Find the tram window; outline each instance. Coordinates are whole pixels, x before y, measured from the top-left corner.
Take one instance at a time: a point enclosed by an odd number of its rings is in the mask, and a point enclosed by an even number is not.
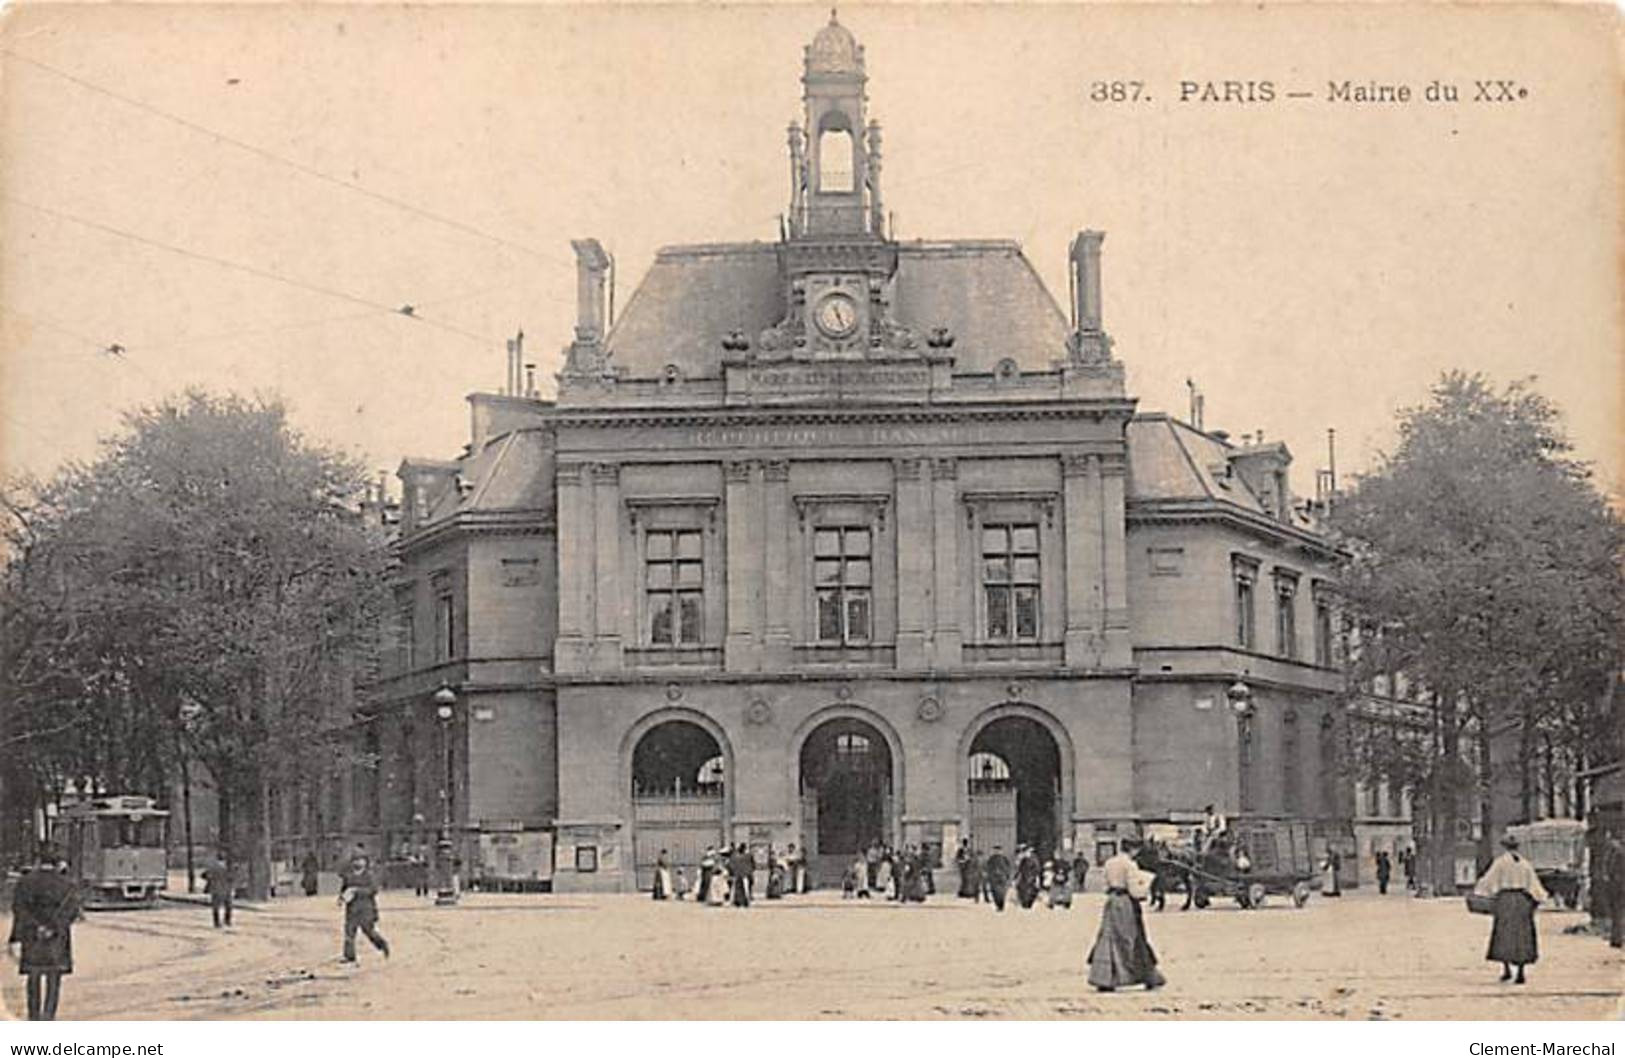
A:
[[[100,820],[99,827],[100,844],[102,848],[130,847],[159,847],[163,845],[163,821],[158,818],[141,819],[109,817]]]

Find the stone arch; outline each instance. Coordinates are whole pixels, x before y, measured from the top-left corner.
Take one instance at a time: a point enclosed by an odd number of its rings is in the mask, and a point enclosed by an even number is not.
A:
[[[1009,700],[989,706],[971,719],[960,736],[956,759],[957,779],[962,831],[968,830],[971,819],[970,786],[970,762],[973,744],[984,730],[1003,719],[1024,719],[1037,723],[1049,733],[1056,746],[1060,787],[1057,806],[1058,826],[1057,840],[1070,836],[1064,829],[1075,818],[1077,801],[1075,778],[1076,754],[1070,733],[1062,722],[1046,709],[1030,702]]]
[[[714,739],[721,752],[724,762],[723,801],[723,823],[732,819],[736,779],[735,759],[731,741],[724,727],[712,717],[696,709],[680,706],[667,706],[646,713],[629,727],[620,744],[618,778],[623,818],[629,827],[633,820],[633,803],[634,755],[639,742],[654,729],[668,722],[686,722],[701,728]]]
[[[861,704],[842,702],[818,709],[803,720],[792,732],[788,745],[788,804],[793,806],[797,830],[801,828],[801,788],[802,754],[809,737],[827,722],[845,719],[861,721],[876,730],[885,741],[891,764],[892,793],[887,840],[895,845],[901,840],[901,826],[906,798],[906,771],[902,739],[893,725],[881,714]],[[804,844],[807,838],[803,834],[800,840]]]

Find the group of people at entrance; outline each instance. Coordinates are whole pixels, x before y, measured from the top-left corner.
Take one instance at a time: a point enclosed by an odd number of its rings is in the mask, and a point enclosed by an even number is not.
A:
[[[743,841],[730,848],[708,846],[697,868],[692,887],[683,866],[674,867],[668,849],[661,849],[656,860],[651,888],[652,898],[656,900],[693,898],[695,902],[711,906],[749,907],[755,895],[759,858]],[[781,899],[788,893],[807,892],[806,857],[792,842],[782,855],[771,845],[766,847],[764,857],[766,873],[765,898],[771,900]]]
[[[854,858],[843,877],[843,898],[868,899],[876,892],[886,899],[904,903],[923,903],[927,896],[936,893],[930,853],[910,843],[899,851],[887,845],[873,844]]]
[[[998,844],[984,857],[965,839],[954,856],[960,879],[958,897],[978,901],[988,900],[999,911],[1003,911],[1013,887],[1017,903],[1023,908],[1032,908],[1042,896],[1048,908],[1071,907],[1074,892],[1082,889],[1089,867],[1086,857],[1080,853],[1074,857],[1059,855],[1043,860],[1031,845],[1018,845],[1013,859]]]

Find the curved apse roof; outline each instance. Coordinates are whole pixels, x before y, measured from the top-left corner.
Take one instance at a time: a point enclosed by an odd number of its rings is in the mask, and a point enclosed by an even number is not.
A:
[[[662,249],[607,337],[610,363],[633,377],[655,377],[673,363],[689,378],[720,375],[721,339],[737,329],[753,339],[784,316],[784,293],[773,242],[672,246]],[[898,243],[899,261],[891,292],[892,312],[899,322],[924,334],[937,327],[947,327],[955,336],[956,371],[990,371],[1007,356],[1026,370],[1043,370],[1064,354],[1067,320],[1017,244],[1011,240]]]

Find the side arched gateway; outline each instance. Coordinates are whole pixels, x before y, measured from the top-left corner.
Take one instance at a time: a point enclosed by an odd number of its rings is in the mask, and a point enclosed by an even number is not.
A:
[[[1073,788],[1073,750],[1064,726],[1047,712],[1025,703],[1005,703],[985,711],[968,727],[961,746],[964,812],[969,836],[974,846],[984,854],[1001,845],[1007,854],[1018,844],[1031,845],[1041,857],[1052,855],[1069,835],[1075,795]]]
[[[733,770],[731,750],[719,725],[701,714],[683,710],[667,710],[644,718],[628,735],[627,776],[636,884],[641,890],[651,887],[657,858],[664,849],[673,867],[683,867],[692,879],[707,847],[723,844]]]

